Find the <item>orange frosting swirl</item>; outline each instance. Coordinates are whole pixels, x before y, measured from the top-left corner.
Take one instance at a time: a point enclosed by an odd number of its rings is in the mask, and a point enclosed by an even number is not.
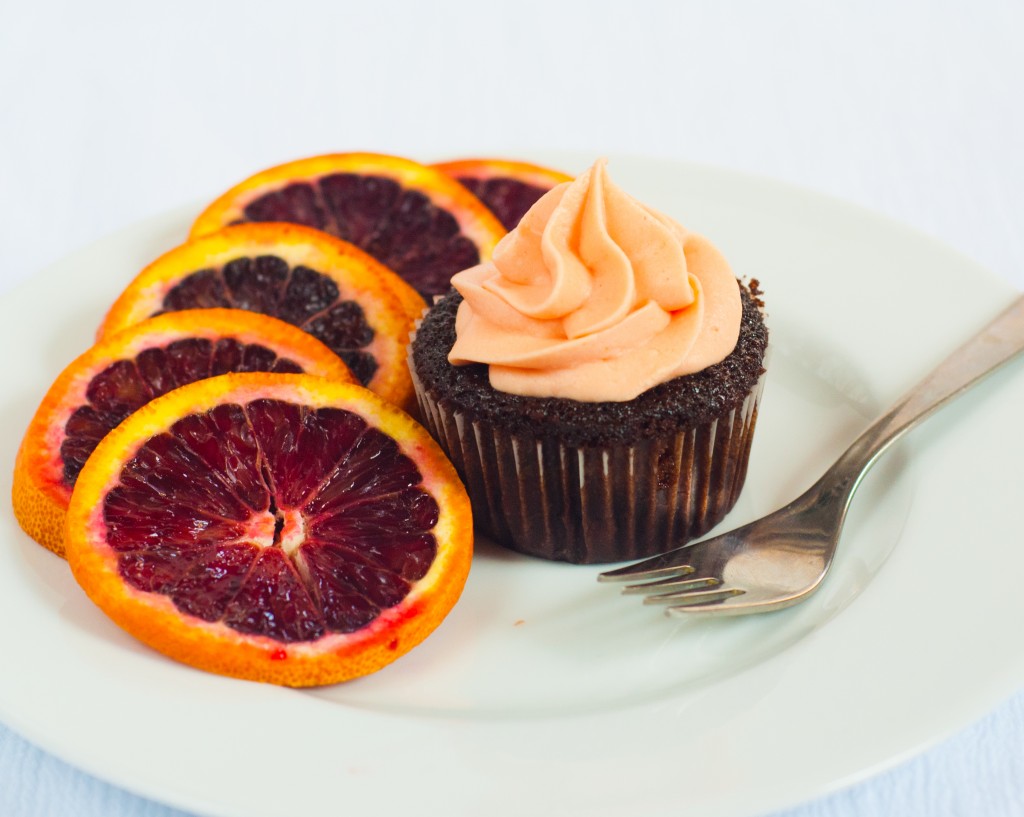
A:
[[[659,383],[701,370],[726,358],[738,340],[742,309],[738,283],[725,259],[710,242],[629,196],[609,180],[603,159],[573,181],[557,186],[542,197],[497,246],[490,261],[456,274],[451,282],[463,296],[456,318],[457,339],[448,356],[452,364],[488,363],[490,384],[497,390],[527,396],[568,398],[586,402],[630,400]]]

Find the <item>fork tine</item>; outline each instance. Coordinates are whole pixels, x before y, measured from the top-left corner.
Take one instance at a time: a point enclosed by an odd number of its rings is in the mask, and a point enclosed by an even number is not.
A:
[[[776,589],[750,589],[746,592],[738,591],[732,595],[704,602],[699,601],[673,605],[666,610],[667,614],[677,617],[688,618],[708,614],[716,617],[738,615],[754,612],[763,612],[783,610],[794,605],[811,595],[820,585],[820,581],[798,592],[780,594]]]
[[[702,589],[648,596],[643,599],[643,604],[653,604],[670,605],[669,614],[676,608],[685,609],[692,606],[701,606],[719,603],[732,597],[744,594],[744,590],[733,587],[718,587],[714,589]]]
[[[694,568],[686,563],[680,552],[682,548],[599,574],[597,578],[599,582],[608,582],[632,580],[663,579],[683,576],[694,572]]]
[[[713,577],[697,578],[677,578],[671,577],[666,579],[625,586],[622,591],[623,595],[660,594],[667,596],[676,593],[703,589],[720,585],[721,581]]]

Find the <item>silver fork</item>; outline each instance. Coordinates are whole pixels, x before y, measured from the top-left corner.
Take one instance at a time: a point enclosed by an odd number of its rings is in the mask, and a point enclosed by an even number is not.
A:
[[[635,581],[623,589],[625,594],[643,594],[645,603],[667,605],[669,615],[737,615],[781,609],[803,601],[820,586],[832,562],[850,502],[865,473],[895,440],[1024,349],[1024,296],[1019,299],[945,360],[887,412],[869,426],[810,489],[781,509],[732,531],[599,575],[599,582]]]

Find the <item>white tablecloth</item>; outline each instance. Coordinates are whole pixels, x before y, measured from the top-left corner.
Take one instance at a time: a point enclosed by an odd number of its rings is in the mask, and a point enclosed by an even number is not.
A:
[[[941,239],[1020,287],[1024,285],[1024,52],[1020,47],[1024,5],[1011,2],[662,2],[401,2],[183,2],[168,4],[4,0],[0,7],[0,295],[71,251],[126,225],[185,203],[205,200],[261,167],[320,152],[363,149],[427,158],[480,154],[515,155],[532,149],[569,148],[599,154],[622,152],[711,163],[783,179],[863,204]],[[1024,811],[1024,695],[1019,694],[922,754],[853,786],[785,812],[786,817],[1016,815]],[[122,791],[72,768],[0,725],[0,814],[10,817],[75,814],[81,817],[164,817],[182,813]]]

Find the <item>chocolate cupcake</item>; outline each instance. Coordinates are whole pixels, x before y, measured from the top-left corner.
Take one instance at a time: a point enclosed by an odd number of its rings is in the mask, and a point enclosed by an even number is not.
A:
[[[424,318],[410,347],[411,368],[423,421],[444,448],[467,486],[478,530],[506,547],[539,557],[578,563],[601,563],[645,557],[685,543],[715,526],[735,504],[744,482],[763,380],[767,335],[758,285],[741,286],[718,251],[706,240],[629,197],[609,182],[601,162],[574,181],[556,188],[541,199],[497,248],[493,260],[454,277],[455,290],[434,305]]]

